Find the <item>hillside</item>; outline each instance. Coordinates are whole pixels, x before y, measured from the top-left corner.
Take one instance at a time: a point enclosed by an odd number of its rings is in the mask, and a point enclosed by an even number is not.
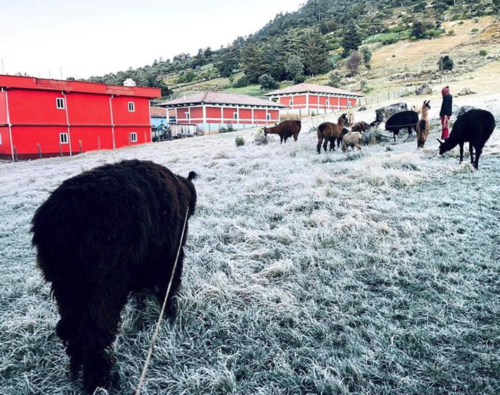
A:
[[[318,78],[326,81],[328,71],[339,69],[344,75],[348,74],[343,58],[349,54],[350,50],[365,46],[376,54],[384,46],[413,38],[419,41],[439,40],[450,31],[443,27],[443,23],[462,20],[468,21],[487,15],[499,14],[500,0],[485,0],[481,1],[459,0],[454,1],[442,0],[429,1],[419,0],[409,1],[373,0],[356,1],[350,0],[310,0],[296,12],[278,15],[258,32],[248,37],[237,37],[230,46],[215,51],[210,48],[200,49],[195,56],[183,53],[167,60],[159,59],[149,66],[91,78],[92,81],[120,84],[127,78],[133,78],[140,86],[155,86],[163,88],[163,96],[182,95],[206,89],[237,91],[259,95],[261,84],[260,77],[267,75],[272,78],[262,88],[269,90],[280,84],[285,85]],[[422,26],[416,30],[414,24],[423,21]],[[374,69],[380,64],[373,64]]]
[[[199,172],[197,213],[190,222],[177,320],[162,325],[143,394],[171,395],[326,394],[497,395],[500,382],[498,371],[499,330],[499,197],[498,170],[500,166],[500,130],[496,130],[486,148],[477,173],[467,162],[459,166],[457,150],[440,158],[437,153],[436,107],[430,113],[433,128],[425,150],[417,150],[415,142],[381,145],[364,147],[362,153],[316,155],[316,135],[309,129],[325,119],[319,117],[306,120],[298,142],[281,146],[275,137],[267,146],[250,145],[256,132],[252,130],[30,162],[0,163],[0,204],[3,210],[0,225],[0,393],[12,395],[38,394],[63,395],[79,394],[80,383],[71,384],[66,371],[68,360],[54,330],[58,317],[57,308],[36,265],[29,232],[30,221],[36,209],[63,180],[95,167],[125,159],[147,159],[167,166],[178,175]],[[160,308],[152,298],[142,311],[131,301],[122,315],[123,326],[111,351],[118,362],[113,374],[120,383],[109,394],[132,394],[136,388]],[[500,117],[499,94],[464,100],[463,104],[481,105]],[[364,113],[355,113],[359,120],[371,121],[373,107]],[[248,144],[238,149],[235,145],[235,136],[242,136]]]

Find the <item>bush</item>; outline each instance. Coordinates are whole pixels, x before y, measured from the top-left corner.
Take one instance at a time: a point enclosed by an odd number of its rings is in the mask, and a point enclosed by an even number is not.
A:
[[[347,67],[352,75],[354,75],[358,73],[359,72],[359,68],[362,63],[362,58],[359,52],[357,51],[352,51],[347,61]]]
[[[442,57],[441,57],[438,63],[439,70],[442,71],[452,71],[454,67],[454,61],[447,55]]]
[[[480,50],[479,55],[483,57],[486,57],[488,55],[487,51],[483,49],[484,50]]]
[[[371,89],[368,85],[368,84],[367,80],[362,80],[360,84],[361,91],[364,93],[368,93],[372,90]]]
[[[235,88],[242,88],[246,87],[250,85],[250,83],[247,77],[245,76],[244,76],[239,79],[238,79],[234,85]]]
[[[222,126],[219,130],[219,133],[228,133],[233,132],[235,131],[234,127],[230,124],[226,126]]]
[[[266,90],[270,90],[279,88],[279,84],[272,76],[268,74],[264,74],[259,78],[259,82],[261,85],[261,89]]]
[[[243,137],[240,136],[235,139],[235,141],[236,147],[240,147],[245,145],[245,141]]]
[[[477,28],[475,28],[471,30],[471,33],[475,34],[479,32],[479,29]]]
[[[455,35],[455,31],[454,30],[450,30],[448,33],[449,36],[451,36]]]
[[[305,82],[307,78],[307,77],[303,75],[299,75],[294,78],[294,83],[296,84],[300,84]]]
[[[329,78],[328,85],[335,88],[340,88],[342,79],[342,77],[341,73],[337,70],[336,70],[329,73]]]

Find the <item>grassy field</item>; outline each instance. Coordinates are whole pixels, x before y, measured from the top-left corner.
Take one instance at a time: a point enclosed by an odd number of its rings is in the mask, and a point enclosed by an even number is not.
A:
[[[255,130],[76,156],[18,163],[0,163],[0,394],[13,395],[39,394],[80,395],[80,385],[70,383],[66,373],[67,357],[53,331],[59,315],[35,263],[34,252],[30,245],[29,223],[36,209],[63,180],[102,164],[133,158],[153,160],[185,176],[194,169],[202,176],[196,183],[199,196],[198,214],[191,220],[178,318],[163,325],[143,394],[194,395],[404,394],[497,395],[500,388],[500,249],[499,208],[500,130],[495,131],[476,173],[468,163],[459,166],[457,150],[440,158],[437,153],[438,128],[434,127],[426,149],[417,151],[415,142],[404,142],[405,136],[395,145],[364,147],[362,153],[315,154],[316,137],[309,129],[324,119],[306,121],[299,142],[281,146],[275,138],[266,146],[252,145]],[[123,326],[112,351],[117,360],[114,375],[118,381],[109,394],[131,394],[137,384],[160,309],[152,299],[141,313],[131,301],[123,314]],[[500,113],[498,97],[482,104]],[[238,149],[235,145],[235,136],[243,136],[248,144]],[[371,112],[355,114],[365,121],[373,116]]]

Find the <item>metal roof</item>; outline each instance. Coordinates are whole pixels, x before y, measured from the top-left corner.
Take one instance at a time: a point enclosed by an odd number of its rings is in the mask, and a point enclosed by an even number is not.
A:
[[[130,96],[151,98],[156,98],[161,97],[161,90],[158,88],[130,87],[118,86],[87,82],[45,79],[31,77],[0,75],[0,87],[10,89],[43,90],[85,93],[124,96]]]
[[[276,96],[289,94],[302,93],[327,94],[333,94],[359,97],[363,97],[364,95],[357,93],[355,93],[340,89],[323,85],[311,84],[306,84],[304,83],[267,93],[263,96]]]
[[[245,106],[262,107],[285,108],[286,106],[267,100],[250,96],[248,95],[208,91],[185,97],[180,98],[162,103],[158,104],[161,106],[168,107],[173,107],[186,105],[209,104],[236,105]]]

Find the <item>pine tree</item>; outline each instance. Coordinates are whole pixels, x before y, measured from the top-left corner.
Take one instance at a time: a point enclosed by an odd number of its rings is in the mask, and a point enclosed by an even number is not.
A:
[[[268,72],[269,66],[264,62],[263,51],[254,44],[250,44],[244,48],[242,55],[242,61],[244,69],[245,75],[248,79],[250,83],[254,84],[258,83],[260,77]]]
[[[350,55],[351,51],[357,51],[362,43],[362,41],[360,37],[356,26],[353,20],[351,20],[348,25],[346,30],[344,34],[344,37],[342,41],[342,46],[344,49],[342,56],[346,58]]]
[[[329,52],[328,45],[324,38],[317,32],[312,32],[305,36],[303,42],[302,56],[301,56],[305,69],[305,75],[317,75],[327,73],[331,68],[331,63],[329,57]]]

